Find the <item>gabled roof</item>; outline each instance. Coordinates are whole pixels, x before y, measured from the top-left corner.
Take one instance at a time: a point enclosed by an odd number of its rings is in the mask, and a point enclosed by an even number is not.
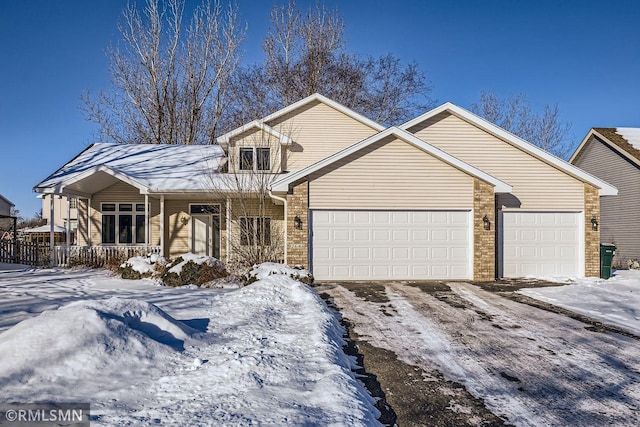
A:
[[[588,133],[570,158],[569,162],[573,163],[585,147],[592,135],[596,137],[632,162],[640,166],[640,128],[592,128]]]
[[[228,136],[230,134],[236,135],[244,131],[243,128],[250,125],[255,122],[266,124],[278,118],[314,102],[320,102],[356,120],[377,131],[381,131],[386,128],[382,125],[356,112],[345,106],[318,93],[316,93],[283,108],[257,121],[252,122],[248,125],[236,129],[220,137],[221,138]]]
[[[524,140],[517,136],[482,118],[454,104],[447,102],[399,126],[402,129],[407,130],[433,117],[445,112],[452,114],[501,139],[540,160],[582,181],[590,184],[600,189],[600,195],[617,195],[618,191],[615,187],[597,178],[569,163]]]
[[[513,190],[510,185],[462,161],[431,145],[405,130],[395,127],[390,127],[337,153],[298,171],[289,173],[273,183],[272,187],[272,191],[282,192],[287,191],[289,185],[311,174],[367,147],[389,136],[393,136],[410,144],[430,154],[444,162],[456,168],[480,179],[494,186],[496,193],[509,193]]]
[[[210,187],[210,174],[218,172],[225,159],[224,151],[217,145],[176,145],[96,143],[91,145],[58,170],[34,187],[34,191],[41,193],[86,195],[91,194],[83,191],[81,183],[99,190],[119,180],[129,183],[144,193],[178,192],[186,190],[203,190]]]
[[[280,143],[284,145],[290,145],[292,142],[290,138],[277,131],[270,126],[266,124],[261,120],[255,120],[227,133],[217,138],[216,140],[220,145],[224,146],[228,145],[230,139],[243,133],[249,130],[256,128],[261,130],[279,139]]]

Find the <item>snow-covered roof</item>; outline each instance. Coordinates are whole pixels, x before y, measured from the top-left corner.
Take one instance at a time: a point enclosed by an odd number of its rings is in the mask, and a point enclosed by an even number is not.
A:
[[[69,194],[85,196],[105,188],[120,180],[125,182],[139,189],[141,193],[153,193],[195,191],[202,191],[210,188],[212,180],[211,176],[219,172],[226,159],[223,149],[217,145],[174,145],[97,143],[90,146],[58,170],[34,187],[34,191],[41,193]]]
[[[616,133],[620,135],[631,145],[638,150],[640,150],[640,128],[632,128],[626,127],[620,128],[616,128]]]
[[[47,233],[51,231],[51,229],[50,225],[45,225],[33,228],[29,228],[22,230],[23,232],[28,233]],[[59,233],[66,233],[66,228],[64,227],[58,226],[54,226],[54,232]]]

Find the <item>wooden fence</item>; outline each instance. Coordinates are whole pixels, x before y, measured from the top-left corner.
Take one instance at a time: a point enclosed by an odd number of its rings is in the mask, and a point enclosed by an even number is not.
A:
[[[50,255],[50,246],[45,244],[34,242],[35,243],[16,242],[9,240],[0,240],[0,262],[23,264],[35,267],[44,267],[55,266],[60,267],[79,266],[102,267],[125,260],[131,257],[147,254],[157,254],[161,253],[160,246],[54,246],[53,264]]]
[[[5,240],[0,240],[0,262],[5,263],[12,263],[23,264],[36,267],[42,267],[49,266],[50,262],[49,254],[50,250],[49,247],[37,242],[32,243],[3,239]]]

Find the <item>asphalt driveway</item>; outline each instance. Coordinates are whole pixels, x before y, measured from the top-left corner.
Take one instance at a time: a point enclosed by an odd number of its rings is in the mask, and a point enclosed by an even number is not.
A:
[[[504,289],[478,286],[468,283],[323,284],[319,290],[327,294],[351,326],[351,332],[363,355],[366,370],[377,376],[387,401],[396,412],[398,425],[462,426],[473,425],[564,426],[568,425],[597,426],[605,425],[630,426],[640,425],[640,340],[593,326],[564,314],[532,306],[504,296]]]

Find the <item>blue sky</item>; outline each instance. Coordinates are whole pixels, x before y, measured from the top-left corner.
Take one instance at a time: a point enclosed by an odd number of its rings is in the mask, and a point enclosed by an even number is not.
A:
[[[572,123],[572,138],[577,144],[591,127],[640,127],[640,1],[545,0],[527,1],[419,1],[368,0],[348,1],[326,0],[325,5],[339,9],[347,24],[347,42],[352,53],[377,56],[389,52],[408,62],[415,60],[426,73],[434,88],[432,95],[438,102],[450,101],[468,109],[484,89],[504,97],[525,92],[535,109],[540,109],[546,104],[558,102],[563,120]],[[32,216],[41,206],[31,188],[94,141],[95,126],[85,121],[80,109],[80,95],[86,90],[96,92],[109,86],[108,61],[103,51],[118,38],[116,23],[127,0],[1,0],[0,8],[0,193],[15,203],[23,215]],[[261,43],[267,28],[271,2],[239,0],[240,15],[249,28],[243,52],[246,63],[261,60]],[[297,0],[300,6],[316,2]]]

